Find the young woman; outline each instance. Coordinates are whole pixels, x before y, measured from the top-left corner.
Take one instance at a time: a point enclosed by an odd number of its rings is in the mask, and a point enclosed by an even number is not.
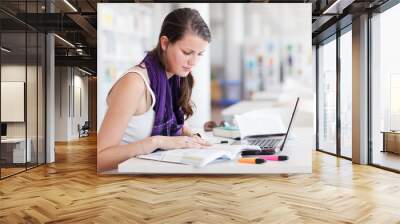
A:
[[[195,135],[183,122],[193,114],[193,106],[190,100],[194,81],[191,71],[196,64],[211,40],[211,35],[207,25],[196,10],[187,8],[182,8],[173,11],[167,15],[163,22],[156,48],[149,52],[140,64],[133,67],[118,80],[111,89],[107,98],[108,108],[98,134],[97,155],[98,171],[116,168],[119,163],[133,156],[150,153],[159,148],[165,149],[188,148],[200,148],[208,146],[207,142]]]

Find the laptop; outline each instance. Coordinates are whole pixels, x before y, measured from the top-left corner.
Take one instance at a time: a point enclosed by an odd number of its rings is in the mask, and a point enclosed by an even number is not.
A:
[[[257,135],[249,136],[244,139],[248,144],[260,146],[263,151],[270,151],[270,155],[275,153],[277,148],[279,148],[281,152],[282,151],[286,142],[296,113],[299,100],[299,96],[296,101],[294,109],[287,129],[286,133],[275,134],[261,135]]]

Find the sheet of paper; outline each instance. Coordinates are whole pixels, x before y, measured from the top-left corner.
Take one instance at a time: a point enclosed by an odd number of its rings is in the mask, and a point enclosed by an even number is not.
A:
[[[285,133],[287,131],[283,123],[282,118],[278,110],[265,109],[253,111],[239,115],[235,115],[235,120],[240,130],[242,140],[245,136],[255,135],[272,134]]]

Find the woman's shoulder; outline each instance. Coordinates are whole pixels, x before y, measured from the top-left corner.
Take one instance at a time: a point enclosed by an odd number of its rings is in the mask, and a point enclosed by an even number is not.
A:
[[[143,87],[138,89],[140,90],[144,90],[145,84],[143,81],[143,77],[144,78],[148,79],[147,75],[147,71],[144,63],[142,63],[134,66],[126,71],[122,76],[114,85],[114,87],[118,86],[118,85],[122,87]]]
[[[149,79],[148,74],[146,67],[144,63],[143,63],[136,65],[129,70],[128,73],[136,73],[142,77],[146,81],[148,82],[146,83],[149,83]]]
[[[147,74],[147,70],[144,63],[142,63],[132,67],[125,72],[114,84],[110,90],[107,97],[107,103],[109,100],[109,98],[115,98],[112,96],[120,97],[124,94],[129,94],[140,95],[144,94],[144,93],[146,89],[146,83],[144,83],[150,81]]]
[[[116,99],[123,99],[128,101],[134,96],[141,96],[145,93],[146,87],[145,82],[144,84],[143,79],[138,73],[134,71],[129,71],[115,83],[109,93],[107,99],[108,102],[113,100]]]

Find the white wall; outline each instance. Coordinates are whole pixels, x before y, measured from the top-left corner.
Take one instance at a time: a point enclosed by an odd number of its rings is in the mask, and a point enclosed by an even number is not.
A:
[[[86,76],[81,76],[82,72],[77,74],[78,70],[74,69],[74,90],[72,98],[74,99],[74,102],[70,104],[72,105],[70,106],[74,105],[72,116],[71,125],[72,129],[71,131],[71,135],[75,138],[79,137],[78,128],[77,130],[78,123],[81,127],[83,125],[85,121],[88,121],[88,77]],[[80,90],[80,93],[77,92]]]
[[[53,33],[48,33],[46,36],[46,54],[45,52],[46,58],[45,57],[46,65],[46,74],[45,78],[46,88],[46,109],[45,107],[46,115],[46,128],[45,126],[46,132],[46,163],[50,163],[55,161],[55,42],[55,38]],[[50,1],[46,1],[46,7],[50,13],[55,11],[54,3],[53,5]]]
[[[88,119],[88,78],[77,69],[69,67],[56,67],[55,86],[55,136],[55,141],[67,141],[78,138],[78,124],[83,125]],[[79,108],[81,104],[82,113],[80,113]]]
[[[30,66],[25,67],[25,65],[1,65],[1,81],[11,81],[26,82],[25,78],[26,70],[29,74],[36,73],[36,67]],[[9,122],[7,129],[7,136],[12,137],[25,137],[25,130],[26,122]],[[36,88],[34,89],[29,88],[27,94],[28,99],[27,100],[28,104],[32,102],[36,99]],[[27,116],[28,122],[36,121],[37,117],[36,118],[36,113],[28,113]],[[36,125],[34,128],[32,123],[29,123],[28,128],[28,136],[29,138],[29,133],[33,133],[34,130],[36,134]],[[34,109],[30,108],[27,112],[34,111],[37,106],[36,102],[35,104],[31,105]],[[29,80],[30,84],[35,86],[37,83],[30,83],[34,81]],[[10,108],[1,108],[1,110],[7,110]],[[29,91],[34,91],[32,93]]]
[[[33,66],[29,65],[27,66],[19,64],[3,64],[1,67],[1,75],[2,81],[20,82],[24,82],[26,86],[26,107],[24,101],[22,107],[18,108],[20,113],[25,114],[26,111],[26,121],[24,117],[22,122],[7,122],[7,137],[14,138],[12,137],[23,138],[26,136],[30,139],[31,145],[30,144],[32,160],[36,162],[37,154],[38,153],[39,164],[44,162],[44,144],[45,146],[44,137],[45,132],[44,130],[45,120],[43,109],[44,111],[44,102],[45,98],[44,93],[44,75],[40,66]],[[16,113],[15,108],[3,107],[0,109],[9,113]],[[24,90],[20,90],[20,94],[24,94]],[[2,98],[8,96],[2,94]]]
[[[68,78],[68,67],[56,67],[55,70],[55,141],[68,141],[68,126],[67,122],[68,112],[68,105],[69,107],[68,100],[69,99],[68,92],[68,87],[69,83]]]

